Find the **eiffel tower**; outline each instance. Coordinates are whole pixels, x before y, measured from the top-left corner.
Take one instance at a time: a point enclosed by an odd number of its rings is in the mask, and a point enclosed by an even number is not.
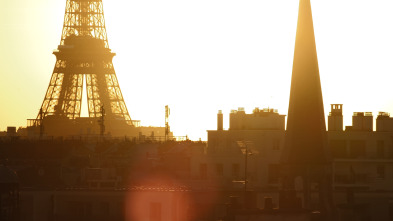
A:
[[[102,0],[67,0],[63,27],[60,44],[57,50],[53,52],[57,59],[55,65],[50,82],[39,113],[36,120],[37,124],[44,122],[48,118],[56,118],[75,120],[81,117],[82,96],[83,92],[84,84],[86,84],[86,88],[88,112],[89,119],[103,120],[103,111],[105,108],[105,123],[109,125],[117,125],[121,124],[133,127],[133,123],[131,119],[125,103],[113,65],[112,60],[115,55],[109,47],[104,17]]]

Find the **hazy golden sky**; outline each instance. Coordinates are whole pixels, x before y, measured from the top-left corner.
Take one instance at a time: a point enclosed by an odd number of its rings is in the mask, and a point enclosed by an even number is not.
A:
[[[191,139],[206,138],[206,130],[216,129],[216,112],[221,109],[224,113],[224,127],[228,126],[229,110],[244,106],[249,113],[255,107],[274,107],[282,114],[287,113],[298,8],[298,0],[103,0],[110,48],[118,54],[114,59],[115,68],[126,103],[132,119],[141,120],[143,125],[164,126],[164,106],[169,105],[171,109],[170,125],[175,134],[180,136],[188,134]],[[331,103],[344,103],[344,125],[350,125],[352,112],[372,111],[376,117],[379,110],[393,113],[393,0],[332,0],[326,1],[311,0],[326,116],[329,112]],[[48,85],[55,61],[55,56],[51,54],[60,41],[66,0],[0,0],[0,105],[0,130],[5,130],[7,126],[26,126],[26,119],[36,117]]]

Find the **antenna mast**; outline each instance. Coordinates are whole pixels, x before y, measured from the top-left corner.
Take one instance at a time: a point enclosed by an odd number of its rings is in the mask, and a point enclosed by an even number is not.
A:
[[[165,141],[167,141],[169,136],[170,127],[169,124],[169,120],[170,110],[167,104],[165,107]]]

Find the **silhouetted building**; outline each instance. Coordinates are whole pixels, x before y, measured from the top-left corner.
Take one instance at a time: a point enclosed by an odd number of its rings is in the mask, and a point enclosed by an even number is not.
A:
[[[7,167],[0,164],[0,220],[5,221],[19,221],[19,182],[16,173]]]
[[[376,125],[377,130],[373,132],[373,117],[371,113],[355,112],[352,119],[353,125],[343,130],[342,104],[332,104],[328,120],[328,132],[326,128],[311,10],[310,0],[300,0],[287,127],[285,132],[285,115],[280,115],[277,110],[256,108],[248,115],[243,108],[231,111],[229,118],[229,129],[224,131],[222,110],[217,115],[217,130],[208,131],[208,143],[187,141],[181,142],[171,142],[168,122],[169,108],[166,113],[166,127],[138,127],[138,121],[132,121],[124,102],[112,63],[113,54],[109,49],[103,15],[102,0],[68,0],[61,42],[55,54],[57,59],[50,83],[38,117],[31,121],[30,130],[22,131],[28,135],[40,137],[39,141],[15,138],[16,128],[7,128],[6,136],[0,139],[0,155],[10,159],[11,166],[19,173],[18,183],[13,172],[0,166],[0,204],[2,220],[15,220],[19,207],[19,183],[23,189],[20,194],[21,220],[148,220],[152,221],[181,220],[269,220],[286,219],[307,220],[314,217],[310,210],[321,210],[323,215],[333,213],[332,196],[336,200],[335,204],[339,210],[338,220],[346,221],[351,219],[393,220],[393,121],[387,113],[379,113]],[[83,83],[87,85],[89,118],[80,118],[80,112]],[[232,197],[230,205],[226,204],[228,197],[234,195],[242,197]]]
[[[373,117],[371,113],[355,112],[352,118],[352,126],[347,126],[345,131],[329,127],[328,135],[329,139],[329,144],[333,158],[333,187],[337,190],[344,190],[348,188],[366,191],[392,191],[393,180],[388,174],[393,174],[393,134],[389,129],[390,118],[388,113],[381,112],[377,118],[376,125],[377,130],[373,132]],[[331,112],[328,117],[335,115]],[[342,125],[342,113],[340,119]]]
[[[223,185],[236,188],[243,185],[233,181],[240,181],[245,179],[245,163],[239,142],[244,142],[249,151],[248,162],[247,176],[248,178],[248,185],[251,189],[256,188],[264,188],[277,189],[279,178],[279,159],[282,148],[285,135],[285,115],[279,114],[277,110],[269,108],[260,109],[256,107],[251,114],[247,114],[243,108],[240,108],[236,111],[232,110],[229,116],[229,123],[230,127],[226,130],[207,130],[208,136],[207,150],[208,160],[199,163],[201,168],[206,167],[206,171],[207,177],[221,177],[219,182]],[[218,119],[222,116],[218,115]]]
[[[116,221],[141,220],[161,221],[182,220],[190,220],[187,216],[192,215],[189,213],[190,207],[190,192],[186,189],[178,187],[159,187],[138,186],[130,188],[103,190],[99,191],[91,189],[59,189],[55,191],[47,190],[26,190],[21,193],[23,201],[21,208],[22,212],[21,221],[48,221],[52,220],[65,221],[73,220],[78,221],[92,220],[103,221],[111,220]]]

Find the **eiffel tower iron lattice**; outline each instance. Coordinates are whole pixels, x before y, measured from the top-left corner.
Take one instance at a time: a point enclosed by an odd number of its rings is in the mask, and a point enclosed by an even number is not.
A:
[[[98,118],[102,116],[101,108],[105,107],[107,118],[124,120],[129,125],[133,125],[124,100],[114,68],[112,60],[115,55],[109,47],[104,17],[102,0],[67,0],[62,33],[60,44],[57,50],[53,52],[57,59],[55,65],[46,94],[41,107],[41,110],[37,117],[37,120],[51,115],[60,116],[64,116],[70,119],[75,119],[81,117],[81,112],[83,88],[86,83],[86,88],[88,112],[89,118]]]

